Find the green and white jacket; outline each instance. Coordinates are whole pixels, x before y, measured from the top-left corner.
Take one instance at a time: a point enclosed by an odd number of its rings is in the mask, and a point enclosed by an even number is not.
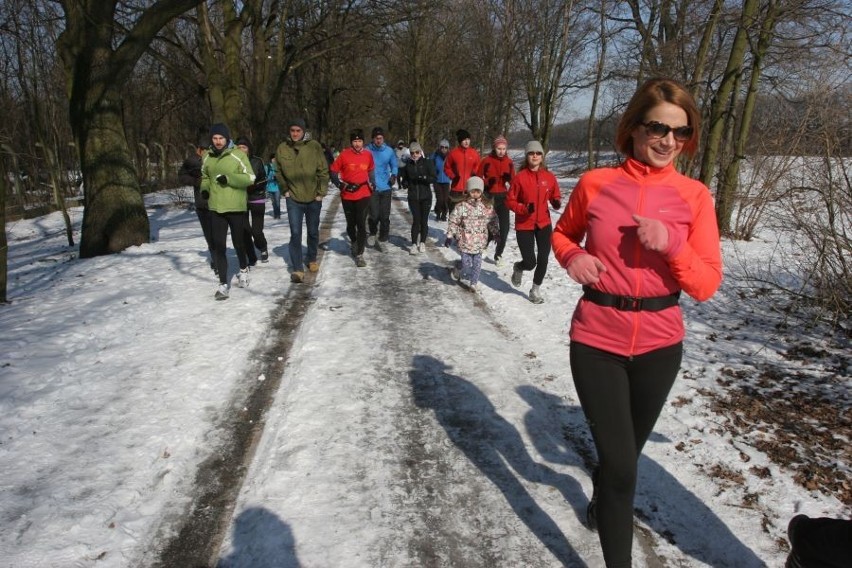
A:
[[[217,154],[213,149],[205,154],[202,164],[202,173],[200,191],[209,191],[209,210],[219,213],[242,212],[247,211],[247,201],[246,188],[254,183],[255,175],[249,159],[244,152],[237,148],[226,148]],[[225,175],[227,179],[227,185],[220,185],[215,179],[220,175]]]

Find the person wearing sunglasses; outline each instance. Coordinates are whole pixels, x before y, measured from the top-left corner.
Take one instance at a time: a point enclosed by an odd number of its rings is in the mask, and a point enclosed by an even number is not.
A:
[[[722,271],[719,235],[712,196],[706,186],[676,171],[674,163],[680,154],[694,155],[699,141],[699,111],[691,94],[679,83],[666,79],[653,79],[645,82],[631,98],[616,131],[616,146],[627,158],[619,166],[592,170],[581,177],[552,235],[553,254],[570,278],[583,286],[583,294],[573,313],[570,331],[570,366],[576,390],[594,440],[599,462],[592,475],[593,494],[586,512],[589,527],[597,529],[607,567],[632,566],[633,505],[639,456],[656,422],[680,368],[683,348],[684,326],[678,299],[682,291],[701,302],[710,298],[721,284]]]
[[[436,178],[436,170],[434,162],[430,158],[425,157],[421,145],[414,140],[409,146],[410,158],[400,169],[400,180],[408,189],[407,199],[412,218],[411,233],[411,247],[409,251],[412,255],[425,252],[425,245],[428,233],[428,219],[432,201],[432,184]]]
[[[531,303],[540,304],[545,301],[540,291],[547,270],[551,248],[552,223],[549,206],[557,210],[561,207],[561,194],[556,177],[547,169],[544,157],[544,150],[540,142],[534,140],[526,143],[524,163],[512,181],[506,199],[506,206],[515,213],[516,240],[522,257],[522,261],[514,263],[511,281],[516,288],[521,285],[524,271],[534,270],[533,283],[529,295]]]

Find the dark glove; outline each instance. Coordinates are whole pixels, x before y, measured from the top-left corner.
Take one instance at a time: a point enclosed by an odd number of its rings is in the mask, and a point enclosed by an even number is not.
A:
[[[502,175],[502,182],[505,184],[507,184],[511,182],[511,177],[509,173],[508,172],[503,174]]]
[[[396,175],[391,175],[389,179],[389,185],[392,186],[396,184],[397,180],[397,179]]]
[[[558,199],[550,199],[550,204],[553,208],[557,210],[560,209],[561,205],[561,201]]]
[[[444,247],[450,247],[452,243],[452,239],[451,237],[447,237],[444,242]]]
[[[526,205],[527,211],[530,215],[531,214],[534,212],[535,208],[535,204],[533,203],[529,203]]]
[[[218,184],[222,186],[226,186],[227,184],[227,179],[226,175],[222,174],[221,174],[215,177],[215,179]]]
[[[209,200],[210,194],[211,193],[207,190],[201,190],[200,194],[203,200]]]

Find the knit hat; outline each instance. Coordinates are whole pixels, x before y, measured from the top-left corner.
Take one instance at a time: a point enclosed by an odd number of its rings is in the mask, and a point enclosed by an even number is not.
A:
[[[237,146],[244,145],[249,148],[249,152],[247,153],[251,153],[252,149],[252,145],[250,139],[244,136],[239,136],[235,141],[235,145]]]
[[[494,139],[492,145],[493,149],[499,146],[500,145],[504,145],[508,147],[508,142],[506,138],[502,135],[500,135]]]
[[[527,142],[525,149],[525,154],[528,154],[532,152],[539,152],[545,154],[541,143],[535,140]]]
[[[456,138],[460,144],[463,140],[471,138],[470,134],[467,130],[463,129],[460,129],[456,131]]]
[[[288,128],[294,126],[301,128],[302,130],[306,130],[306,122],[303,118],[299,117],[294,117],[296,118],[293,118],[289,121]]]
[[[465,191],[470,192],[474,190],[477,190],[481,192],[484,190],[484,183],[483,179],[477,176],[471,176],[467,181],[465,185]]]
[[[446,139],[441,139],[439,143],[439,147],[449,148],[450,146],[450,144],[448,140]]]
[[[365,141],[364,140],[364,134],[362,129],[358,128],[354,129],[350,132],[350,142],[357,140]]]
[[[211,139],[214,135],[220,135],[227,139],[226,140],[230,141],[230,133],[228,128],[225,124],[221,123],[216,123],[211,126],[210,131],[210,135]]]
[[[371,138],[375,138],[377,136],[384,136],[384,130],[380,127],[376,126],[378,127],[374,127],[371,134]]]
[[[414,152],[418,152],[423,153],[423,150],[421,146],[418,142],[412,142],[409,147],[409,151],[413,154]]]

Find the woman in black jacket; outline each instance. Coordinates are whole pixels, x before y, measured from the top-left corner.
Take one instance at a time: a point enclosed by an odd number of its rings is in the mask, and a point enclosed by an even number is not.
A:
[[[436,171],[434,162],[424,155],[422,148],[418,142],[412,142],[409,148],[411,157],[401,170],[401,176],[408,189],[408,202],[412,217],[410,254],[416,254],[425,250],[425,244],[428,232],[428,218],[432,203],[432,190],[431,186],[436,180]]]
[[[244,239],[249,265],[254,267],[259,259],[255,249],[260,250],[260,260],[264,263],[268,262],[268,244],[264,232],[264,226],[267,194],[266,189],[266,172],[264,163],[260,157],[253,155],[253,149],[250,140],[244,136],[237,139],[235,144],[248,156],[255,175],[255,182],[246,189],[248,206],[246,228]]]

